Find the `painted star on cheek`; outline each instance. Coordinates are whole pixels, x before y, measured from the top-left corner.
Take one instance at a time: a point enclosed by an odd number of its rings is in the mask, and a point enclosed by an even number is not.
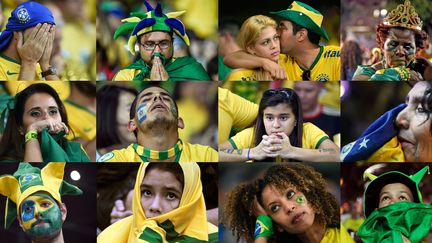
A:
[[[138,107],[137,112],[137,114],[139,123],[143,123],[146,119],[147,117],[148,107],[147,103],[143,103]]]

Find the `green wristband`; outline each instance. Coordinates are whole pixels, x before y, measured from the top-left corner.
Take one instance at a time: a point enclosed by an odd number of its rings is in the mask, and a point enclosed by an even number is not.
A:
[[[31,140],[37,139],[38,134],[36,130],[32,130],[28,132],[25,135],[25,143],[26,143]]]
[[[269,237],[273,235],[274,234],[272,220],[269,216],[262,214],[263,215],[259,215],[256,221],[254,236],[254,239],[257,239],[259,237]]]

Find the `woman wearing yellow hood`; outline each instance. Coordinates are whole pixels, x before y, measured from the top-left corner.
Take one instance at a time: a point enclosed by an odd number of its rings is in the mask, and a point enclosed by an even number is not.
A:
[[[133,215],[130,216],[113,224],[100,233],[97,239],[98,242],[193,242],[218,242],[217,227],[207,222],[206,208],[202,191],[202,185],[200,177],[200,169],[197,163],[184,163],[172,164],[156,163],[142,163],[138,172],[135,184],[133,201],[132,205]]]

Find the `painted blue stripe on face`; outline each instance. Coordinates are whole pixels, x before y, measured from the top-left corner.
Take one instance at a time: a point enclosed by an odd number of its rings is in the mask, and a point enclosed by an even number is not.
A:
[[[33,219],[35,215],[34,216],[35,206],[35,202],[33,201],[27,201],[23,203],[22,210],[22,219],[25,223],[26,222]]]
[[[147,112],[148,108],[146,103],[142,103],[138,108],[137,110],[137,114],[139,123],[143,123],[146,119],[147,115]]]

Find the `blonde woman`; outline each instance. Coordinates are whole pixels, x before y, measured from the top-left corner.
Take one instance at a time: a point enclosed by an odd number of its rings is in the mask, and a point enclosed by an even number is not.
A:
[[[277,31],[277,25],[276,21],[269,17],[262,15],[255,15],[248,18],[242,25],[237,37],[237,43],[241,48],[250,54],[257,56],[266,58],[276,63],[278,62],[280,53],[279,35]],[[227,81],[238,81],[240,80],[247,81],[258,80],[256,81],[272,80],[270,73],[261,68],[257,69],[235,69],[228,75]]]

